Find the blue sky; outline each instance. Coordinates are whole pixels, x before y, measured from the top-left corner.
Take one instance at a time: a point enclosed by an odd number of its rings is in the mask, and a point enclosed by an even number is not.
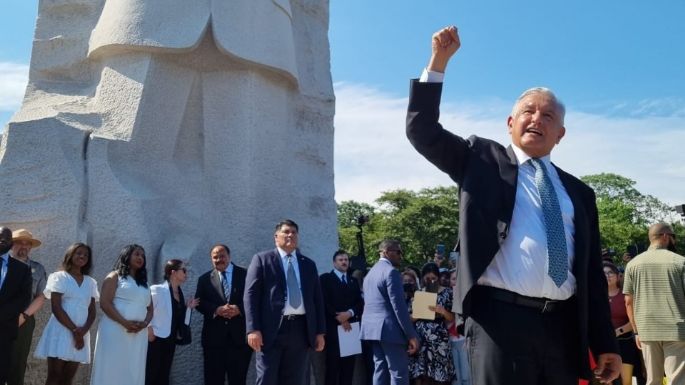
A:
[[[577,176],[611,171],[636,180],[638,189],[672,204],[685,203],[685,157],[682,150],[685,136],[685,4],[682,0],[652,1],[623,0],[557,2],[537,0],[515,1],[508,0],[476,1],[438,0],[411,1],[401,0],[331,0],[330,9],[331,66],[336,93],[336,200],[352,199],[370,201],[378,197],[381,191],[398,188],[418,188],[452,183],[413,151],[404,137],[404,118],[409,77],[417,77],[429,58],[431,33],[448,24],[458,25],[463,46],[448,67],[441,119],[447,128],[461,135],[477,134],[508,143],[505,122],[513,100],[526,88],[541,85],[552,88],[567,105],[567,135],[553,154],[553,161]],[[4,125],[19,106],[26,78],[38,1],[4,0],[0,26],[0,125]]]

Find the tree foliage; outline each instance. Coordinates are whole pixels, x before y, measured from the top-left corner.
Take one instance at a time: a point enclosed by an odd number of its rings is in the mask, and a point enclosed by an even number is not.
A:
[[[627,250],[631,248],[631,252],[643,250],[649,245],[647,234],[650,225],[657,222],[664,222],[676,224],[678,220],[670,207],[653,196],[643,194],[635,188],[636,182],[628,178],[612,173],[597,174],[585,176],[580,178],[595,190],[599,217],[600,236],[603,247],[617,250],[617,259]]]
[[[338,204],[338,229],[340,245],[352,255],[359,255],[357,217],[363,215],[368,216],[369,222],[363,225],[364,245],[367,262],[372,263],[378,259],[378,245],[384,238],[394,238],[402,243],[405,264],[419,266],[432,259],[436,244],[443,243],[448,251],[457,240],[458,226],[458,194],[456,186],[430,188],[414,191],[402,189],[384,192],[373,204],[345,201]],[[616,263],[628,248],[644,250],[648,245],[647,231],[650,225],[659,221],[671,223],[677,235],[678,249],[681,254],[685,253],[685,228],[671,208],[653,196],[642,194],[635,187],[636,182],[619,175],[606,173],[587,176],[580,178],[596,191],[602,247],[616,250]]]
[[[359,230],[355,221],[350,219],[363,214],[369,216],[369,222],[363,228],[366,257],[369,262],[375,261],[378,256],[377,246],[384,238],[394,238],[402,243],[405,263],[419,266],[432,258],[436,244],[443,243],[449,249],[457,240],[458,212],[457,188],[453,186],[423,189],[417,192],[403,189],[385,192],[375,201],[376,206],[350,201],[341,202],[338,206],[338,225],[340,245],[354,255],[359,253],[356,236]]]

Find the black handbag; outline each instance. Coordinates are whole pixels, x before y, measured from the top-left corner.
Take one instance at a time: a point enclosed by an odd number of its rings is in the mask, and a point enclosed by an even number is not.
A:
[[[192,335],[191,331],[190,326],[185,324],[186,323],[181,323],[178,328],[177,331],[176,341],[176,345],[187,345],[191,343],[192,341]]]

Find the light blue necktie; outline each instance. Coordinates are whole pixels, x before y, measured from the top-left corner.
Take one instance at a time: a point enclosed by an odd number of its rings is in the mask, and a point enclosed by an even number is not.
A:
[[[540,159],[535,158],[531,158],[531,162],[535,169],[535,182],[540,194],[543,215],[546,229],[548,256],[548,274],[552,279],[558,288],[566,281],[568,273],[568,259],[565,232],[560,207],[556,193],[548,174],[546,167]]]
[[[298,284],[297,279],[292,261],[293,256],[290,254],[286,255],[287,261],[287,277],[286,277],[288,292],[288,302],[292,308],[296,309],[300,306],[302,301],[300,289]]]
[[[228,282],[227,275],[227,273],[228,272],[224,271],[221,273],[222,277],[222,284],[225,296],[225,297],[227,304],[230,300],[230,297],[231,289]]]

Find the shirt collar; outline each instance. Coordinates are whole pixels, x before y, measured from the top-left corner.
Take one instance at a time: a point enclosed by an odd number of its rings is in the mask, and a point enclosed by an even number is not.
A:
[[[345,273],[344,273],[334,268],[333,271],[337,276],[340,279],[342,279],[342,276],[347,274]]]
[[[233,269],[233,265],[232,262],[229,262],[229,263],[225,270],[223,271],[227,274],[231,274]],[[223,275],[223,272],[217,270],[217,272],[220,274],[218,275]]]
[[[521,149],[512,143],[512,148],[517,159],[519,166],[525,164],[529,160],[533,158],[527,154]],[[545,165],[548,169],[551,165],[551,154],[546,155],[546,156],[539,158]]]
[[[287,252],[279,247],[277,247],[277,250],[281,258],[281,259],[285,259],[288,254]],[[289,254],[293,256],[293,257],[296,257],[297,253],[297,250],[295,250]],[[293,258],[295,259],[297,258]]]

